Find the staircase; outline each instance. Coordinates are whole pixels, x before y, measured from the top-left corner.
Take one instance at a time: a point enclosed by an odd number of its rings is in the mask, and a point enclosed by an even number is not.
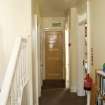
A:
[[[25,88],[29,83],[31,78],[30,79],[30,74],[29,67],[30,65],[28,57],[29,57],[28,50],[28,40],[20,37],[19,38],[18,37],[14,46],[14,48],[12,52],[10,60],[5,74],[1,88],[0,95],[0,105],[20,105],[22,104],[22,100],[24,96],[23,97],[23,92]],[[33,97],[31,96],[30,96],[31,98]]]

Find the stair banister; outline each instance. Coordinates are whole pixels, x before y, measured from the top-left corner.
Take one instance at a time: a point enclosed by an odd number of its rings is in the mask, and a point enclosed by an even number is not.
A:
[[[27,54],[24,56],[23,57],[24,53],[28,50],[24,49],[22,50],[24,51],[22,56],[19,58],[22,49],[20,48],[22,48],[22,44],[27,42],[27,40],[20,37],[18,37],[14,46],[10,59],[8,66],[6,70],[6,71],[2,84],[0,94],[0,105],[13,105],[13,102],[11,101],[13,97],[9,95],[12,94],[13,94],[14,91],[10,90],[14,87],[13,86],[16,86],[16,89],[18,89],[18,86],[17,84],[14,85],[14,83],[18,80],[13,80],[18,78],[20,78],[16,76],[20,73],[21,73],[22,76],[22,73],[20,72],[26,72],[27,68],[26,67],[27,64],[25,63],[28,62],[24,60],[27,55]],[[22,69],[21,67],[20,70],[19,67],[17,70],[17,65],[19,61],[20,58],[20,60],[23,65]],[[8,102],[9,98],[11,98],[10,101],[10,103]],[[19,88],[21,91],[21,87],[19,87]],[[22,83],[24,81],[23,79]],[[21,82],[20,79],[19,81]],[[18,105],[20,104],[15,104]],[[20,68],[21,66],[20,64]]]

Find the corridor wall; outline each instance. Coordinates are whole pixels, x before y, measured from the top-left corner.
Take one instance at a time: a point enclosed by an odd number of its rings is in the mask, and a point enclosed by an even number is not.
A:
[[[1,0],[0,3],[0,85],[2,85],[2,82],[5,75],[5,72],[7,68],[7,66],[9,62],[9,60],[11,56],[13,47],[17,37],[29,37],[29,41],[30,40],[31,34],[31,11],[32,13],[31,8],[31,0]],[[32,70],[31,65],[31,52],[29,52],[30,71]],[[32,95],[31,88],[30,86],[32,85],[31,82],[32,81],[29,81],[30,89],[28,94]],[[28,100],[31,102],[27,104],[29,105],[32,104],[32,96],[30,101],[30,99],[28,96]],[[31,45],[27,46],[29,47],[29,51],[31,51]],[[31,77],[31,74],[30,75]]]
[[[105,27],[104,29],[105,25],[105,16],[104,12],[105,8],[104,3],[105,5],[105,0],[99,0],[101,1],[94,0],[90,0],[90,4],[91,8],[90,7],[91,13],[90,12],[91,26],[91,36],[92,40],[91,43],[92,41],[93,55],[93,65],[94,63],[93,68],[91,71],[93,75],[94,79],[95,77],[95,69],[99,69],[100,67],[102,70],[102,66],[104,62],[105,64],[105,48],[104,44],[105,40]]]
[[[71,25],[70,26],[71,30],[70,28],[71,34],[70,35],[71,49],[71,55],[70,53],[71,57],[71,61],[70,59],[71,63],[70,62],[71,67],[71,71],[70,72],[71,76],[70,74],[71,78],[70,76],[71,80],[70,78],[71,82],[71,90],[72,92],[76,92],[77,90],[77,60],[78,62],[77,53],[78,55],[77,51],[78,53],[77,47],[77,43],[78,45],[77,40],[77,34],[78,26],[77,28],[78,23],[77,25],[78,22],[77,17],[77,9],[75,8],[71,8]]]
[[[31,0],[12,0],[4,1],[6,0],[1,0],[0,3],[0,14],[1,12],[0,17],[0,78],[2,78],[9,61],[10,56],[13,48],[13,46],[17,37],[19,36],[28,37],[26,36],[31,35]]]
[[[33,72],[32,70],[33,76],[33,103],[34,105],[38,105],[39,103],[39,98],[41,95],[42,77],[41,70],[41,57],[40,44],[41,40],[40,42],[41,35],[41,31],[42,33],[41,28],[41,19],[39,7],[39,1],[37,0],[32,0],[32,58],[33,56],[32,60],[32,64]]]

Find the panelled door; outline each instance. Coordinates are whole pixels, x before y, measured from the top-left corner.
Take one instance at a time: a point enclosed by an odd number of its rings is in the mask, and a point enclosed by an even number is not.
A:
[[[45,73],[46,79],[50,80],[57,79],[55,80],[62,79],[63,79],[63,42],[64,44],[63,32],[61,31],[46,31],[45,34]]]

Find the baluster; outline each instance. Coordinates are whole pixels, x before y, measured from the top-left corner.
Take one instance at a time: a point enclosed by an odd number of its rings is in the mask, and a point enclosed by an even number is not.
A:
[[[22,50],[21,48],[22,54],[22,62],[21,60],[22,66],[22,85],[24,88],[24,74],[25,76],[24,71],[24,44],[22,42]]]
[[[24,75],[25,73],[24,78],[25,85],[27,82],[27,78],[28,78],[26,73],[27,69],[27,63],[26,65],[27,60],[26,57],[27,59],[26,52],[27,54],[26,49],[26,44],[24,44]]]
[[[24,48],[25,50],[25,44],[23,42],[22,53],[23,57],[22,61],[23,65],[21,66],[23,66],[22,70],[23,74],[23,87],[25,84],[25,79],[24,81],[25,75],[25,71],[24,73],[25,69],[25,53]]]
[[[26,72],[27,82],[29,79],[29,63],[28,60],[29,62],[28,55],[29,57],[28,52],[28,46],[26,46]]]
[[[21,72],[21,50],[20,52],[18,64],[19,72],[18,70],[19,74],[18,81],[19,81],[18,88],[19,86],[18,90],[19,100],[19,103],[21,101],[20,96],[21,98],[21,92],[22,88],[21,81],[21,75],[22,77]]]
[[[11,88],[8,99],[7,105],[21,105],[22,97],[22,93],[25,86],[29,79],[29,70],[28,55],[28,48],[26,44],[27,43],[23,41],[21,44],[21,46],[17,61],[17,64],[16,64],[14,76],[12,82]]]

